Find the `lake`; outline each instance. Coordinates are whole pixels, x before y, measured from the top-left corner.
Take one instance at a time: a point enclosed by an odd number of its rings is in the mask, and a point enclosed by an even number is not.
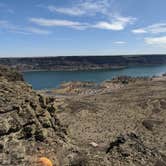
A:
[[[39,90],[44,89],[50,89],[58,87],[62,82],[73,81],[93,81],[99,83],[106,80],[110,80],[114,77],[125,75],[130,76],[156,76],[161,75],[164,73],[166,73],[166,65],[160,65],[156,66],[144,66],[130,67],[122,69],[106,70],[86,71],[37,71],[25,72],[23,73],[25,81],[32,85],[33,89]]]

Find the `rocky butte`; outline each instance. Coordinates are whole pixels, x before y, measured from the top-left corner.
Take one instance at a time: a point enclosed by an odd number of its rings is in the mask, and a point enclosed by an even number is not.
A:
[[[112,81],[107,81],[97,86],[93,83],[72,82],[64,84],[59,88],[49,92],[45,91],[34,91],[31,86],[25,83],[21,75],[16,71],[4,66],[0,66],[0,165],[5,166],[32,166],[36,165],[39,158],[44,157],[48,158],[55,166],[131,166],[135,165],[160,166],[166,166],[166,77],[142,78],[121,77],[113,79]]]

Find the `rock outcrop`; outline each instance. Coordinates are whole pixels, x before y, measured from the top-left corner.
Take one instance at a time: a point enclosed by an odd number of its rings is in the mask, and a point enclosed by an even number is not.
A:
[[[1,66],[0,69],[0,165],[9,166],[26,166],[35,165],[38,157],[45,156],[50,158],[54,163],[56,162],[58,147],[62,146],[66,139],[66,131],[65,127],[61,125],[56,115],[56,110],[53,106],[54,102],[54,99],[49,97],[47,98],[41,95],[34,92],[30,86],[23,82],[22,76],[18,73],[3,66]]]
[[[9,81],[23,81],[23,76],[19,73],[17,73],[19,72],[13,69],[9,69],[8,67],[0,65],[0,75],[1,79],[4,78],[8,80]]]

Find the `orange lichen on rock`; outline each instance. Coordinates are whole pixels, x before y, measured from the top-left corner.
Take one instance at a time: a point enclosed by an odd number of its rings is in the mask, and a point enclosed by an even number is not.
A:
[[[53,166],[52,162],[47,158],[46,157],[42,157],[38,159],[38,164],[40,164],[40,166]]]

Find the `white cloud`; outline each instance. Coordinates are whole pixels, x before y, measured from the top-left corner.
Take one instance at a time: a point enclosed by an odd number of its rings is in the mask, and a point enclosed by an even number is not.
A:
[[[86,16],[86,17],[90,16],[91,22],[89,23],[76,22],[65,20],[39,20],[30,20],[32,21],[39,24],[51,26],[51,25],[56,26],[64,26],[73,28],[77,29],[81,29],[94,28],[108,30],[114,30],[118,31],[122,30],[128,25],[134,23],[135,19],[137,18],[130,17],[126,17],[119,15],[116,9],[116,15],[113,11],[113,4],[114,0],[78,0],[70,6],[68,7],[59,7],[51,5],[47,7],[49,11],[67,15],[68,16],[72,16],[77,17]],[[94,17],[94,21],[92,16],[97,16],[98,17]]]
[[[0,20],[0,29],[10,32],[24,34],[36,34],[47,35],[51,33],[51,31],[49,31],[41,29],[34,27],[22,27],[14,25],[5,20]]]
[[[148,33],[157,34],[162,33],[166,33],[166,23],[157,23],[159,24],[155,24],[142,28],[140,28],[132,30],[133,33],[138,34],[142,34],[145,33],[143,34]]]
[[[53,6],[49,6],[48,9],[52,12],[56,12],[66,14],[76,16],[85,14],[83,13],[85,12],[81,10],[76,8],[58,8]]]
[[[113,42],[115,44],[122,45],[127,43],[124,41],[117,41]]]
[[[136,34],[140,34],[147,33],[147,31],[143,29],[135,29],[131,31]]]
[[[47,35],[51,34],[51,32],[47,30],[43,30],[38,28],[32,27],[26,27],[28,28],[24,28],[23,30],[28,32],[36,34]]]
[[[87,29],[89,28],[93,28],[107,30],[112,30],[116,31],[123,30],[128,24],[132,24],[135,20],[134,18],[130,17],[126,17],[116,16],[111,22],[101,21],[102,22],[92,23],[86,23],[72,21],[66,20],[51,19],[39,18],[30,18],[29,21],[41,26],[54,27],[67,27],[76,29],[81,30]]]
[[[96,28],[110,30],[123,30],[124,28],[124,27],[121,23],[113,22],[115,23],[102,22],[98,22],[94,27]]]
[[[52,26],[61,26],[68,27],[77,28],[75,29],[83,27],[83,24],[82,24],[78,22],[71,21],[65,20],[51,19],[37,18],[30,18],[30,21],[38,25],[51,27]]]
[[[48,6],[48,8],[51,12],[55,12],[63,14],[72,15],[70,16],[75,16],[92,15],[96,15],[98,13],[102,13],[102,14],[106,13],[107,10],[110,6],[112,0],[86,0],[82,1],[79,1],[70,7],[64,7],[66,8],[53,6],[52,5]]]
[[[114,30],[118,30],[116,31],[120,30],[123,30],[128,24],[132,24],[135,20],[135,18],[129,17],[116,16],[113,20],[113,21],[109,23],[110,22],[99,22],[93,27],[101,29]]]
[[[166,36],[161,36],[163,37],[149,37],[144,39],[146,44],[153,45],[157,45],[166,47]]]

